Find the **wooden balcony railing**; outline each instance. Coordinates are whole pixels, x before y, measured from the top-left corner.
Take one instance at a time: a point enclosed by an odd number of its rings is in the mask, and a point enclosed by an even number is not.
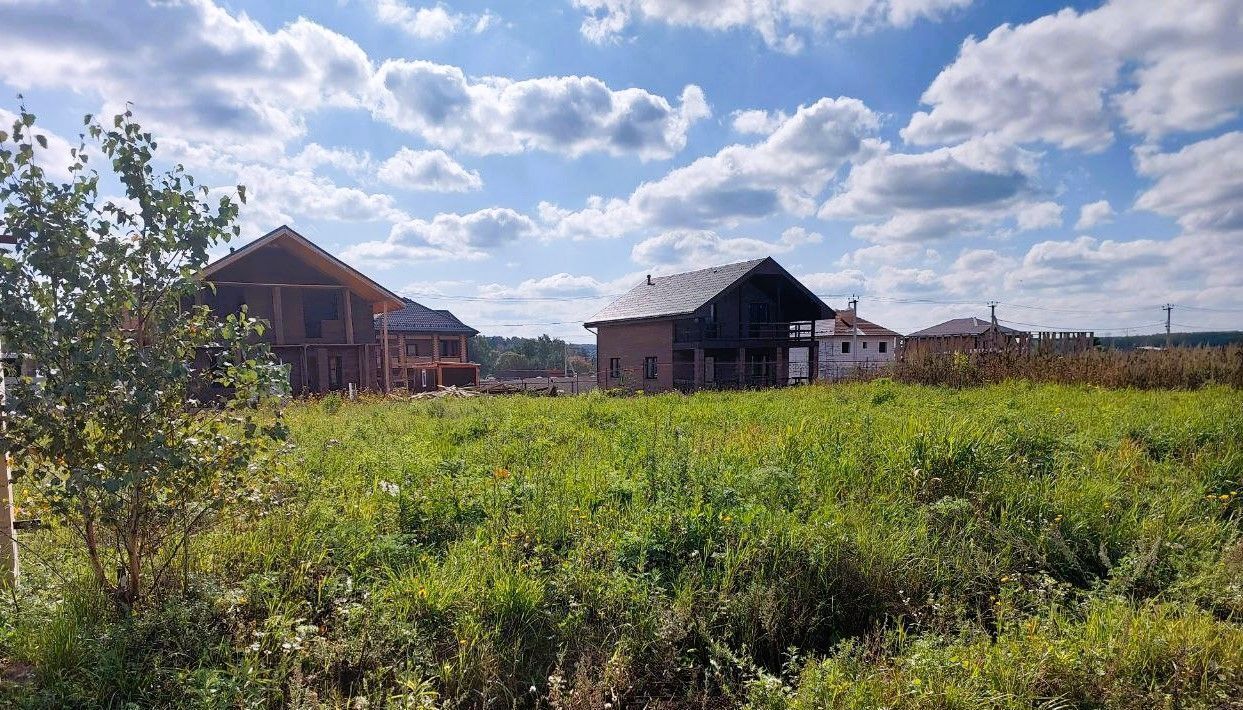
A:
[[[798,321],[742,324],[734,333],[717,322],[677,321],[674,328],[674,343],[734,340],[772,340],[809,341],[814,338],[814,321]]]

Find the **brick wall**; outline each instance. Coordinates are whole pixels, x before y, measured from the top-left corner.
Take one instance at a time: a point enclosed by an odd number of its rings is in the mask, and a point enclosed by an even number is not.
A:
[[[622,388],[631,390],[664,391],[673,389],[672,345],[673,341],[673,326],[671,321],[649,322],[598,326],[597,341],[597,380],[601,388]],[[657,356],[657,378],[653,380],[645,379],[643,369],[644,357]],[[617,379],[608,377],[610,360],[615,357],[621,360],[621,377]]]

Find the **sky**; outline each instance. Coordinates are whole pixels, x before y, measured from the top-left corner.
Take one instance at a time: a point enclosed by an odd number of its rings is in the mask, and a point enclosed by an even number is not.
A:
[[[953,317],[987,315],[992,300],[1003,323],[1034,330],[1091,330],[1110,335],[1159,332],[1170,302],[1175,331],[1243,327],[1243,0],[1118,0],[1102,3],[960,0],[325,0],[321,2],[0,0],[0,124],[11,122],[20,94],[48,137],[50,167],[76,143],[84,114],[111,115],[131,103],[137,120],[155,133],[164,164],[179,163],[221,195],[244,183],[243,243],[285,223],[392,290],[454,313],[487,335],[554,335],[591,343],[581,322],[645,277],[771,255],[835,309],[857,294],[861,316],[904,333]]]

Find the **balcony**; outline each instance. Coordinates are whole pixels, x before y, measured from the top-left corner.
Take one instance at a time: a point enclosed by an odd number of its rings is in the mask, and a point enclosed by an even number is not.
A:
[[[814,321],[798,321],[742,324],[737,333],[729,332],[719,322],[702,322],[691,320],[674,322],[674,343],[692,343],[718,341],[799,341],[810,342],[814,337]]]

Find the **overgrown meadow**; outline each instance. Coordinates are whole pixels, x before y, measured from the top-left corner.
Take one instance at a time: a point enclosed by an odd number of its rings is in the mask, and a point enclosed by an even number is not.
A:
[[[616,708],[626,707],[1237,708],[1243,695],[1243,393],[1237,390],[1141,391],[1017,383],[958,390],[881,382],[760,392],[646,396],[343,402],[336,398],[293,405],[287,412],[294,446],[280,462],[255,473],[249,502],[222,517],[194,548],[191,570],[155,609],[125,620],[92,594],[87,578],[58,579],[45,562],[68,555],[56,530],[27,534],[24,591],[0,606],[6,675],[0,700],[18,706]]]

